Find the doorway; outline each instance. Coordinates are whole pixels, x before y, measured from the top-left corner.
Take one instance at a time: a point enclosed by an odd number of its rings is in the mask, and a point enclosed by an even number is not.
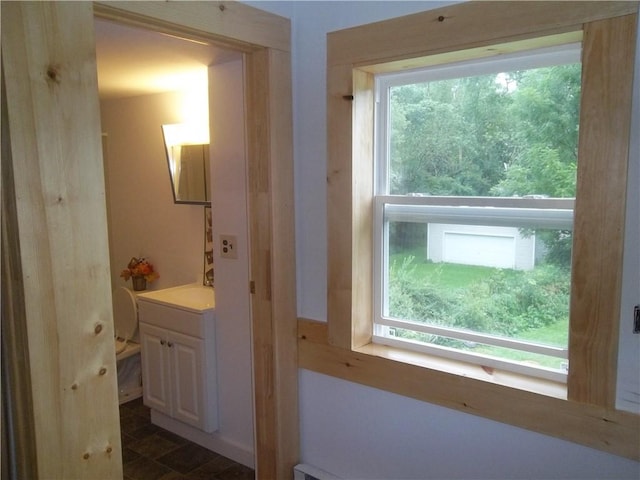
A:
[[[23,269],[40,273],[36,278],[25,274],[25,301],[27,309],[42,313],[24,318],[37,331],[42,323],[46,334],[29,339],[31,363],[40,367],[32,378],[38,471],[47,477],[108,477],[113,468],[111,447],[103,445],[101,438],[113,439],[112,407],[83,393],[86,389],[113,391],[114,383],[107,384],[109,364],[94,378],[90,372],[105,352],[92,346],[100,337],[87,339],[82,326],[103,300],[97,292],[108,288],[108,279],[102,273],[91,283],[78,281],[71,283],[64,277],[65,268],[81,271],[90,263],[90,254],[106,255],[106,249],[101,241],[104,223],[104,200],[90,188],[92,183],[103,178],[83,159],[100,155],[99,139],[91,128],[98,113],[91,97],[92,83],[64,72],[83,65],[87,58],[81,54],[90,44],[93,15],[152,27],[159,30],[206,37],[242,51],[245,58],[247,173],[250,265],[256,431],[256,466],[258,478],[283,478],[290,475],[297,456],[297,385],[294,244],[293,240],[290,70],[289,27],[282,19],[241,4],[214,4],[210,2],[135,2],[124,4],[77,4],[49,3],[3,5],[3,62],[7,77],[9,122],[12,132],[21,132],[20,138],[12,138],[16,191],[28,191],[35,200],[18,209],[21,254]],[[47,65],[44,84],[19,82],[42,64]],[[37,200],[62,185],[66,188],[52,207]],[[51,97],[63,111],[74,111],[73,122],[59,123],[56,109],[51,109]],[[72,235],[89,231],[96,241],[86,247]],[[87,198],[82,203],[64,195],[77,189]],[[55,308],[75,299],[83,299],[68,311]],[[54,218],[62,222],[54,226],[50,221],[61,208],[69,214]],[[66,390],[67,382],[74,378],[87,379],[73,384]],[[41,45],[56,44],[45,52]],[[20,108],[29,103],[35,108]],[[51,292],[44,296],[33,292]],[[66,239],[58,238],[62,230]],[[75,356],[65,355],[73,349]]]
[[[154,411],[153,422],[246,466],[254,468],[254,436],[251,346],[251,324],[247,216],[243,60],[242,54],[217,47],[203,40],[185,39],[107,20],[96,19],[96,44],[102,127],[108,147],[104,156],[106,193],[108,213],[112,289],[127,285],[118,275],[131,257],[149,259],[161,276],[150,285],[151,290],[203,282],[205,206],[174,202],[160,126],[181,124],[184,144],[205,143],[210,150],[211,168],[206,175],[211,179],[212,231],[216,240],[223,234],[236,237],[236,259],[221,258],[219,241],[214,242],[213,257],[216,296],[215,325],[218,430],[208,435]],[[191,134],[205,130],[210,138],[192,140]],[[127,55],[120,54],[128,44],[135,46]]]

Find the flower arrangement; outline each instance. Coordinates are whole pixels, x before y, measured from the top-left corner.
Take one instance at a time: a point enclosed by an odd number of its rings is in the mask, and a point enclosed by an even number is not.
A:
[[[126,269],[121,272],[120,276],[127,280],[132,277],[143,277],[146,281],[151,282],[160,277],[159,274],[155,272],[152,264],[146,259],[133,257],[129,262]]]

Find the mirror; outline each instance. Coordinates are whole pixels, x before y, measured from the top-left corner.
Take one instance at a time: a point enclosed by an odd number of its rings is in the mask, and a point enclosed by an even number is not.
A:
[[[185,131],[186,124],[162,125],[163,135],[174,201],[179,204],[191,204],[210,205],[210,174],[209,143],[193,143],[185,140],[186,136],[181,134]]]

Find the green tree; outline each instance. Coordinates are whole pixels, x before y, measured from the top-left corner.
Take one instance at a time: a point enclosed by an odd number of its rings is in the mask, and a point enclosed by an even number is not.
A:
[[[516,120],[512,138],[518,150],[509,163],[505,163],[505,177],[491,189],[493,195],[508,196],[542,195],[559,198],[575,198],[581,76],[580,63],[526,71],[519,74],[518,87],[512,94],[511,115]],[[538,231],[538,237],[548,248],[547,261],[566,268],[570,267],[572,240],[571,231]]]
[[[502,196],[543,195],[562,198],[575,196],[579,118],[579,106],[581,77],[580,64],[572,64],[520,72],[517,87],[512,93],[509,116],[514,119],[513,130],[511,136],[515,153],[505,165],[505,174],[503,179],[492,188],[492,194]]]
[[[502,167],[506,161],[510,148],[506,126],[508,122],[501,113],[508,105],[507,92],[497,87],[494,75],[480,76],[409,85],[393,88],[391,95],[391,135],[390,154],[391,178],[390,193],[395,194],[419,193],[437,195],[488,195],[491,188],[503,177]]]
[[[443,80],[391,88],[390,100],[390,193],[469,196],[514,196],[537,195],[566,198],[575,196],[580,84],[580,63],[499,74]],[[549,249],[549,258],[562,266],[570,264],[571,232],[547,232],[540,237]],[[407,224],[392,227],[393,242],[411,248],[410,239],[420,240],[420,227]]]

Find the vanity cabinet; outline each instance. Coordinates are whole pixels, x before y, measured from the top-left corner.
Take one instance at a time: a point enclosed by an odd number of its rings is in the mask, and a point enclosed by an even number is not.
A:
[[[217,412],[215,354],[215,337],[213,311],[194,312],[157,303],[145,301],[139,298],[139,312],[144,404],[151,408],[168,416],[204,431],[211,432],[217,429]]]

